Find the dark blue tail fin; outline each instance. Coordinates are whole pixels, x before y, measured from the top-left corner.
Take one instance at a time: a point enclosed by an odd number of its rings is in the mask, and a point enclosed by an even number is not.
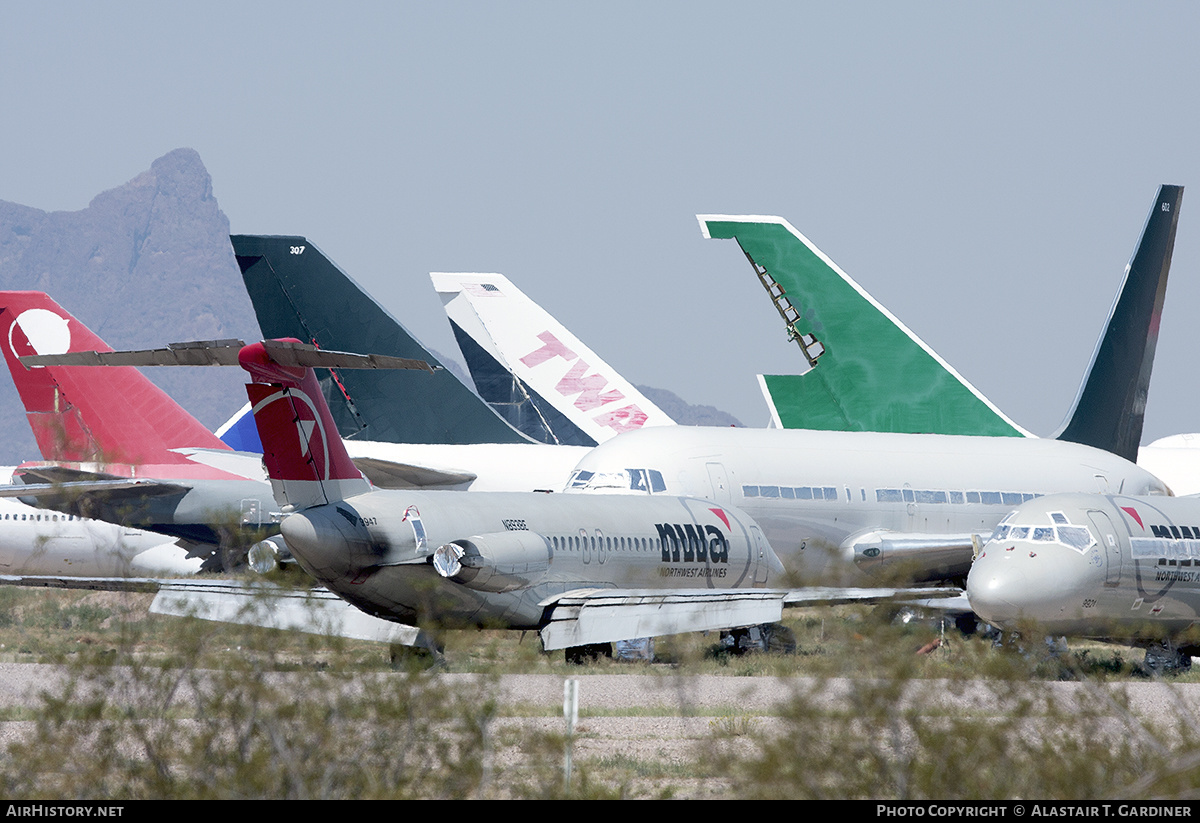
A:
[[[1175,237],[1183,187],[1164,185],[1160,189],[1111,311],[1105,330],[1098,343],[1077,397],[1057,438],[1103,449],[1136,462],[1143,428],[1144,414]]]
[[[265,338],[296,338],[324,349],[382,354],[424,360],[437,367],[441,362],[305,237],[236,235],[231,237],[235,255]],[[339,430],[344,438],[403,443],[438,443],[455,444],[528,442],[448,370],[441,368],[432,373],[337,371],[319,381]]]

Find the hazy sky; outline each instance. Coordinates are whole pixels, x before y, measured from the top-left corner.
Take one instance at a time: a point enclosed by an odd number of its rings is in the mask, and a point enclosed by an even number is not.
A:
[[[179,146],[198,150],[234,232],[305,234],[426,342],[446,352],[455,348],[428,271],[503,272],[632,381],[674,390],[690,402],[716,405],[757,426],[767,419],[754,374],[794,371],[799,356],[734,242],[703,241],[694,214],[709,212],[783,215],[1020,424],[1043,435],[1057,428],[1077,389],[1159,183],[1186,185],[1144,439],[1200,429],[1200,87],[1200,7],[1184,3],[602,3],[6,2],[0,36],[0,198],[48,210],[77,210]]]

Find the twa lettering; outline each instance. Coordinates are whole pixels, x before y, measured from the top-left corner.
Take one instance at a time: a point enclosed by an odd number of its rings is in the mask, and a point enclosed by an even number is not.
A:
[[[574,406],[582,411],[589,411],[606,404],[624,399],[624,395],[620,391],[612,390],[601,393],[608,383],[607,379],[598,374],[584,375],[588,368],[588,364],[580,358],[568,371],[555,387],[565,398],[575,394],[581,395],[574,401]]]
[[[728,542],[723,533],[715,526],[656,524],[662,548],[661,562],[697,562],[728,563],[729,551]]]
[[[582,411],[588,412],[625,399],[624,393],[615,389],[605,390],[609,383],[609,379],[597,373],[587,374],[589,364],[547,330],[536,336],[544,345],[521,358],[520,362],[531,369],[558,358],[572,364],[555,386],[555,390],[566,399],[578,395],[572,404]],[[610,428],[618,433],[641,428],[648,419],[648,415],[634,403],[612,411],[606,411],[592,418],[598,426]]]
[[[538,339],[542,340],[544,345],[540,348],[521,358],[521,362],[531,368],[535,367],[555,357],[561,357],[568,362],[577,359],[577,355],[547,330],[538,335]]]
[[[622,408],[596,416],[594,420],[601,426],[611,428],[618,433],[642,428],[649,416],[635,404],[631,404]]]

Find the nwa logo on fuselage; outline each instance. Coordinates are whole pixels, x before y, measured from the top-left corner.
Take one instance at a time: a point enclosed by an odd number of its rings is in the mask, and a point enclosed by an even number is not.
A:
[[[1150,528],[1155,538],[1160,538],[1178,540],[1200,540],[1200,527],[1194,526],[1190,527],[1186,526],[1164,526],[1151,524]]]
[[[674,562],[729,563],[729,543],[723,532],[714,525],[702,526],[696,524],[656,524],[661,546],[661,559],[663,563]]]

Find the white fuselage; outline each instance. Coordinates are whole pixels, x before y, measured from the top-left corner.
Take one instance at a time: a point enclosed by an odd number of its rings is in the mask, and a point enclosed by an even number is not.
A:
[[[1139,449],[1137,461],[1139,465],[1161,479],[1171,490],[1175,496],[1186,496],[1200,493],[1200,434],[1180,434],[1159,439]]]
[[[719,503],[737,506],[758,522],[788,570],[802,576],[801,583],[822,582],[862,585],[872,579],[854,561],[856,545],[870,544],[877,536],[907,536],[933,544],[953,537],[966,546],[951,565],[964,575],[971,559],[971,535],[988,535],[1001,518],[1026,499],[1059,492],[1119,492],[1142,495],[1170,494],[1162,482],[1145,470],[1112,454],[1073,443],[1042,439],[850,432],[672,427],[623,434],[593,449],[578,465],[567,492],[652,493],[657,471],[665,494],[705,496]],[[940,560],[920,570],[925,578],[937,577]]]
[[[187,557],[186,552],[169,537],[103,522],[31,507],[12,500],[0,499],[0,574],[123,577],[135,576],[193,574],[200,570],[201,559]]]
[[[421,481],[423,469],[431,475],[427,481],[413,487],[479,491],[556,491],[561,489],[577,463],[590,449],[586,447],[537,444],[398,444],[381,442],[346,440],[344,444],[349,454],[374,484],[383,488],[402,488],[409,477]],[[458,482],[438,483],[438,474],[452,477],[457,474],[471,476]],[[388,468],[395,466],[392,474],[398,478],[398,483],[389,485]],[[380,470],[376,473],[367,461],[375,461]]]

